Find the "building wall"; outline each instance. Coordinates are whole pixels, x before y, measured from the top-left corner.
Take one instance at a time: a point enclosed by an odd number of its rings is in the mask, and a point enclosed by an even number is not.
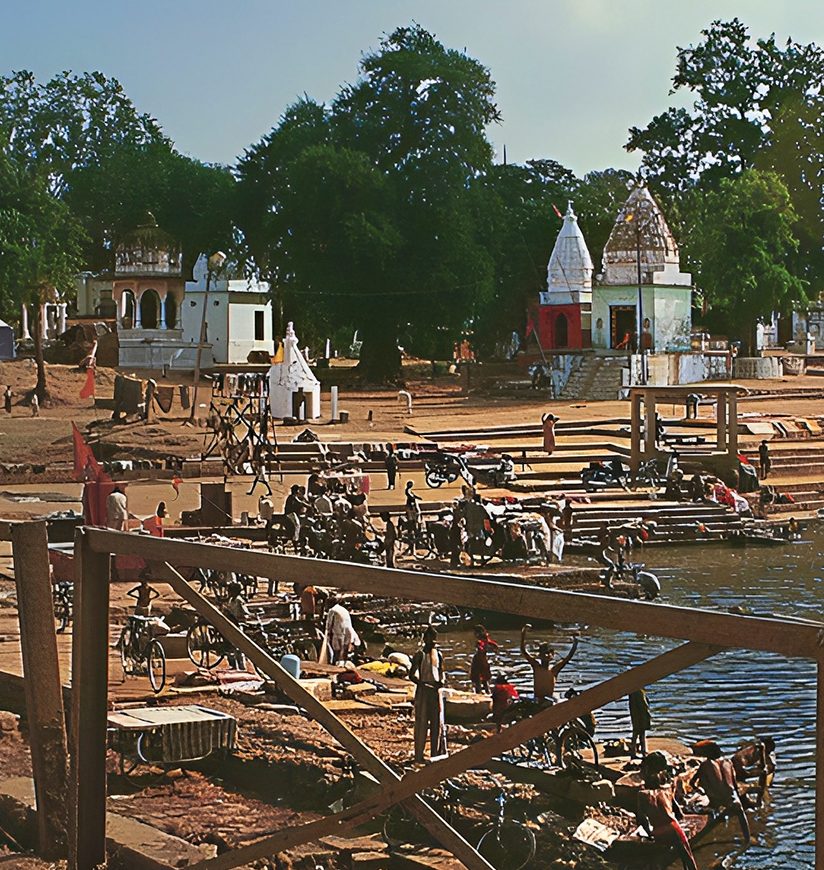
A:
[[[222,364],[229,362],[228,324],[229,320],[229,294],[225,292],[210,292],[208,300],[206,341],[211,345],[211,352],[215,363]],[[183,341],[197,346],[199,340],[204,299],[206,294],[188,289],[182,307]]]
[[[589,331],[582,315],[581,305],[576,304],[565,305],[542,305],[538,310],[538,330],[541,346],[546,350],[582,349],[590,347],[590,340]],[[558,317],[562,313],[567,319],[567,337],[565,344],[559,344],[558,326]]]
[[[642,289],[643,318],[651,320],[652,349],[656,351],[677,350],[689,350],[691,323],[691,289],[687,287],[663,287],[645,284]],[[608,349],[612,347],[611,334],[611,307],[618,306],[637,308],[638,300],[638,286],[612,286],[602,285],[593,288],[592,321],[592,346],[596,349]]]
[[[229,311],[228,363],[246,363],[250,352],[255,351],[263,351],[272,356],[274,352],[271,300],[258,295],[240,302],[235,301],[237,294],[232,294],[229,304]],[[263,340],[255,340],[255,312],[263,312]]]

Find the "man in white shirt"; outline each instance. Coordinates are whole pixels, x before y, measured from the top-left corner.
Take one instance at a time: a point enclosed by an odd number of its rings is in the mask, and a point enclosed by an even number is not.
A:
[[[348,610],[339,603],[334,597],[330,602],[331,606],[327,612],[325,631],[325,640],[330,652],[330,663],[339,664],[346,660],[353,646],[358,646],[361,642],[353,627],[351,616]]]
[[[123,531],[127,531],[127,521],[130,515],[128,510],[126,494],[116,485],[113,490],[106,499],[107,527],[114,530]]]

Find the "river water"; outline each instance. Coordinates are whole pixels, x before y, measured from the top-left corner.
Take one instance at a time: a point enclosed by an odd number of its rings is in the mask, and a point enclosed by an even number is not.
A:
[[[710,867],[718,855],[729,855],[723,867],[798,870],[814,866],[814,776],[815,668],[813,662],[754,652],[732,650],[648,687],[655,735],[676,738],[687,744],[703,738],[716,738],[728,753],[752,735],[773,735],[777,743],[778,768],[767,806],[750,816],[756,843],[742,851],[737,825],[729,825],[720,835],[721,842],[698,850],[698,867]],[[661,602],[719,610],[740,606],[754,614],[824,619],[824,525],[813,525],[804,534],[805,540],[783,547],[729,548],[717,545],[649,549],[642,555],[663,584]],[[572,684],[581,689],[675,646],[677,642],[584,628],[579,652],[558,680],[560,693]],[[492,661],[493,674],[504,669],[519,688],[531,689],[530,669],[519,659],[517,630],[492,630],[502,649]],[[439,641],[447,660],[452,686],[467,687],[473,640],[469,632],[442,633]],[[626,701],[620,701],[598,710],[598,739],[629,735],[631,731]],[[549,639],[563,655],[573,627],[533,631],[533,640]]]

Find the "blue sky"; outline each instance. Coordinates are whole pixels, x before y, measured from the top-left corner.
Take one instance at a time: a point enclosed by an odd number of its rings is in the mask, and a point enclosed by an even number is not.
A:
[[[489,67],[496,82],[503,122],[489,131],[498,150],[505,144],[510,162],[550,156],[579,173],[608,166],[635,168],[638,158],[623,151],[629,126],[644,124],[674,100],[668,95],[677,46],[697,42],[702,28],[715,18],[741,17],[755,35],[776,35],[824,44],[824,4],[819,0],[689,0],[451,0],[404,2],[397,0],[234,0],[141,0],[140,4],[113,0],[0,0],[0,72],[26,68],[45,78],[64,68],[79,71],[98,69],[119,79],[138,108],[154,115],[181,150],[203,160],[229,162],[270,129],[286,106],[304,92],[322,101],[332,98],[341,82],[354,80],[360,53],[377,45],[381,34],[415,19],[451,47],[464,48]]]

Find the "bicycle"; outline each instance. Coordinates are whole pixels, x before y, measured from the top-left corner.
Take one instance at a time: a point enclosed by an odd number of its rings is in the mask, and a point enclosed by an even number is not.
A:
[[[160,642],[151,635],[150,628],[153,618],[131,615],[127,619],[116,645],[119,650],[124,676],[147,675],[151,686],[156,695],[165,687],[166,676],[166,659],[165,652]]]
[[[495,820],[490,828],[486,830],[478,842],[477,851],[497,870],[521,870],[534,858],[536,850],[536,840],[534,832],[522,823],[506,818],[505,811],[507,801],[506,792],[502,788],[496,799],[498,810]]]
[[[53,587],[53,604],[56,629],[58,633],[65,631],[73,617],[73,583],[69,581],[58,581]]]
[[[597,767],[599,763],[599,755],[597,746],[581,719],[576,719],[550,731],[533,737],[513,750],[513,755],[520,761],[537,762],[547,767],[553,767],[553,758],[557,767],[567,769],[587,762]],[[521,701],[512,706],[503,719],[506,724],[513,724],[545,708],[541,704],[530,701]],[[588,750],[591,754],[592,760],[584,758],[583,752]]]

